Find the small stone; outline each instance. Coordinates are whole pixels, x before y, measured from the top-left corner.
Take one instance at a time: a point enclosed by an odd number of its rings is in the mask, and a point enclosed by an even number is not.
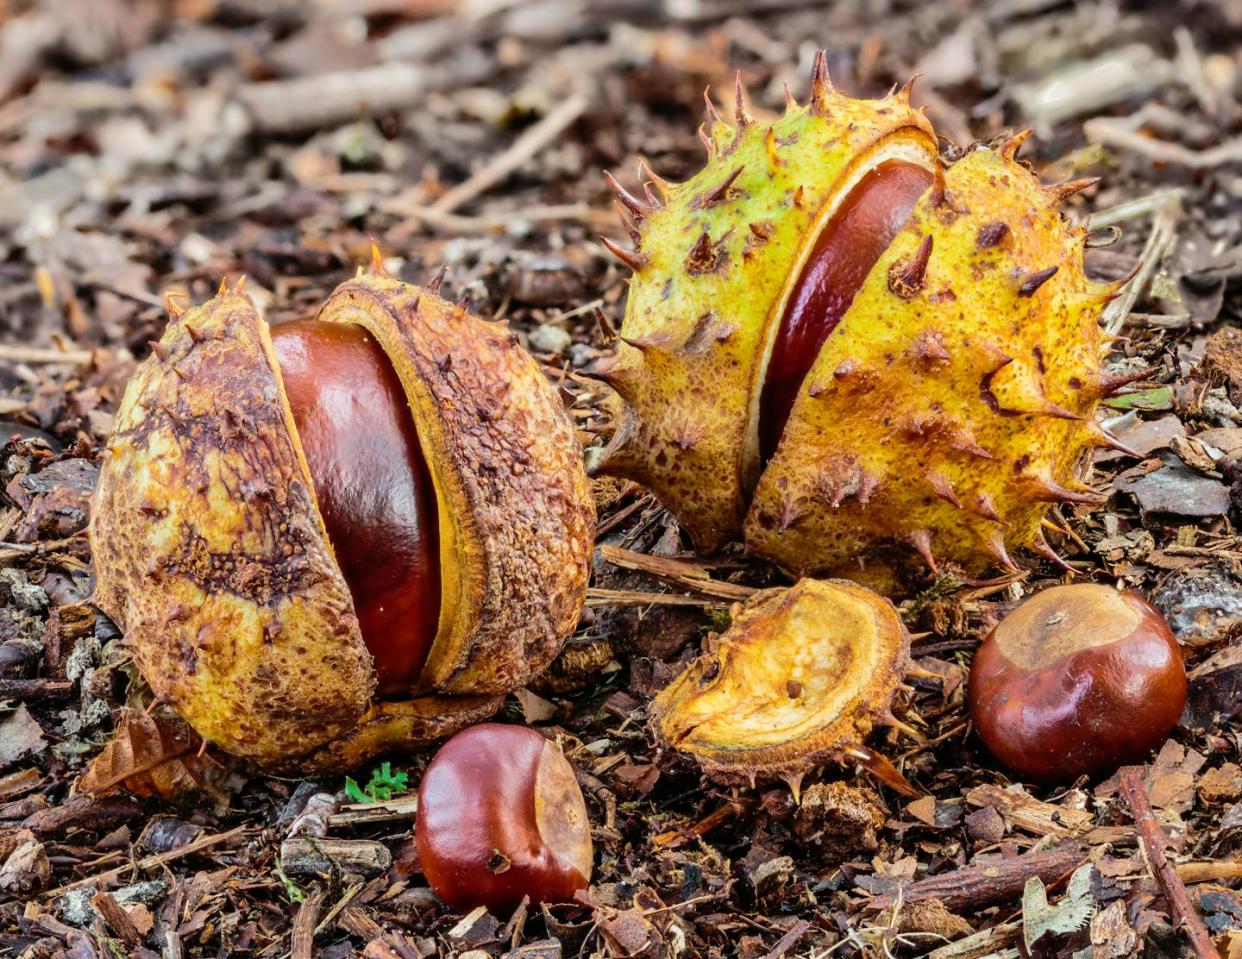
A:
[[[1225,763],[1224,765],[1207,770],[1201,774],[1196,785],[1199,798],[1206,805],[1220,805],[1242,799],[1242,768],[1234,763]]]
[[[544,323],[529,334],[528,341],[533,351],[560,355],[568,348],[572,342],[572,336],[565,330],[557,326]]]
[[[986,806],[969,813],[965,818],[965,823],[968,835],[974,840],[990,844],[999,842],[1005,836],[1005,823],[1003,818],[994,806]]]
[[[0,870],[0,890],[17,894],[28,894],[44,886],[51,877],[51,867],[43,844],[28,830],[23,830],[18,834],[16,846],[8,856]]]
[[[1242,584],[1225,566],[1207,566],[1175,571],[1156,589],[1150,599],[1167,619],[1175,635],[1182,639],[1197,637],[1212,639],[1222,636],[1242,619]]]
[[[793,877],[795,870],[792,858],[788,856],[777,856],[758,865],[750,871],[749,876],[751,883],[757,897],[763,897],[784,887]]]

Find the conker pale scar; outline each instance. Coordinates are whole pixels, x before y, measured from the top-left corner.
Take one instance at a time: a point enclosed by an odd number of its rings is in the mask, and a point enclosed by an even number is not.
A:
[[[308,463],[320,511],[341,570],[353,598],[362,637],[375,662],[380,695],[391,696],[409,692],[415,684],[436,635],[441,604],[436,496],[404,392],[392,365],[372,336],[357,325],[299,320],[272,328],[272,341],[298,434]]]

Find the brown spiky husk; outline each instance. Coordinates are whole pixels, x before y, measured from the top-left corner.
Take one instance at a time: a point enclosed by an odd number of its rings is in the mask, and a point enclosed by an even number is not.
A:
[[[424,291],[383,275],[381,265],[340,287],[323,307],[320,320],[361,324],[376,337],[402,380],[439,501],[442,595],[440,628],[411,701],[374,704],[375,676],[344,581],[334,560],[263,320],[245,295],[227,289],[203,306],[177,314],[126,389],[92,512],[98,605],[122,627],[147,683],[208,741],[262,765],[319,769],[355,766],[380,751],[421,746],[496,711],[503,695],[544,669],[575,626],[585,594],[595,512],[575,435],[554,389],[510,334]]]
[[[710,642],[710,651],[690,664],[652,703],[654,726],[662,744],[694,756],[706,774],[720,782],[753,783],[760,780],[784,779],[795,782],[818,765],[841,758],[849,748],[861,745],[875,724],[888,719],[891,701],[908,663],[909,637],[891,602],[852,582],[807,580],[788,589],[762,591],[737,610],[729,630]]]

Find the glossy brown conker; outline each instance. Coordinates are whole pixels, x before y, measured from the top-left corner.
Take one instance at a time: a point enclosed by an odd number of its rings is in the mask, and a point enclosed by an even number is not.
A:
[[[916,203],[933,182],[933,173],[918,164],[891,159],[871,169],[843,200],[821,232],[788,297],[769,361],[760,401],[760,428],[761,456],[765,462],[773,456],[805,378],[827,338],[841,321],[871,269],[906,223]]]
[[[1141,596],[1098,584],[1077,584],[1054,587],[1034,595],[1006,617],[987,636],[975,656],[969,680],[969,700],[974,723],[988,750],[1010,769],[1031,781],[1052,783],[1107,772],[1144,756],[1164,740],[1182,712],[1188,690],[1184,665],[1177,641],[1161,613]]]
[[[494,910],[510,909],[528,894],[533,902],[566,901],[588,884],[592,870],[593,850],[585,802],[572,767],[557,744],[526,727],[486,723],[462,731],[446,742],[430,763],[420,785],[415,839],[420,865],[432,889],[448,905],[461,911],[482,905]]]
[[[271,332],[273,348],[330,542],[354,602],[362,638],[374,659],[380,695],[405,695],[414,687],[436,636],[440,606],[440,585],[436,496],[404,390],[389,359],[371,334],[354,324],[306,320],[275,325]]]

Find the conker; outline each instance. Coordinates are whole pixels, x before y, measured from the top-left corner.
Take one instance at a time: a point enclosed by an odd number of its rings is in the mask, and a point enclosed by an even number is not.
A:
[[[975,655],[969,681],[969,701],[975,725],[988,750],[1013,771],[1035,782],[1056,782],[1104,772],[1140,758],[1161,743],[1177,721],[1186,700],[1187,684],[1184,664],[1176,639],[1161,614],[1143,597],[1096,583],[1052,587],[1028,599],[992,629]]]
[[[389,696],[410,691],[426,659],[437,630],[440,603],[439,560],[435,494],[405,394],[397,374],[373,337],[359,326],[310,320],[286,323],[272,328],[273,347],[330,542],[354,601],[362,637],[375,662],[379,694]]]
[[[483,905],[495,910],[510,908],[528,894],[533,902],[566,901],[588,884],[592,872],[593,850],[585,802],[573,770],[558,745],[526,727],[487,723],[463,730],[443,745],[430,763],[420,785],[415,837],[420,864],[432,889],[451,907],[463,910]]]
[[[782,320],[768,365],[760,403],[761,456],[766,463],[775,451],[802,383],[828,337],[843,317],[870,270],[903,227],[919,197],[933,184],[934,176],[928,169],[909,162],[890,160],[875,166],[855,185],[833,213],[797,273],[796,282],[786,298]]]

